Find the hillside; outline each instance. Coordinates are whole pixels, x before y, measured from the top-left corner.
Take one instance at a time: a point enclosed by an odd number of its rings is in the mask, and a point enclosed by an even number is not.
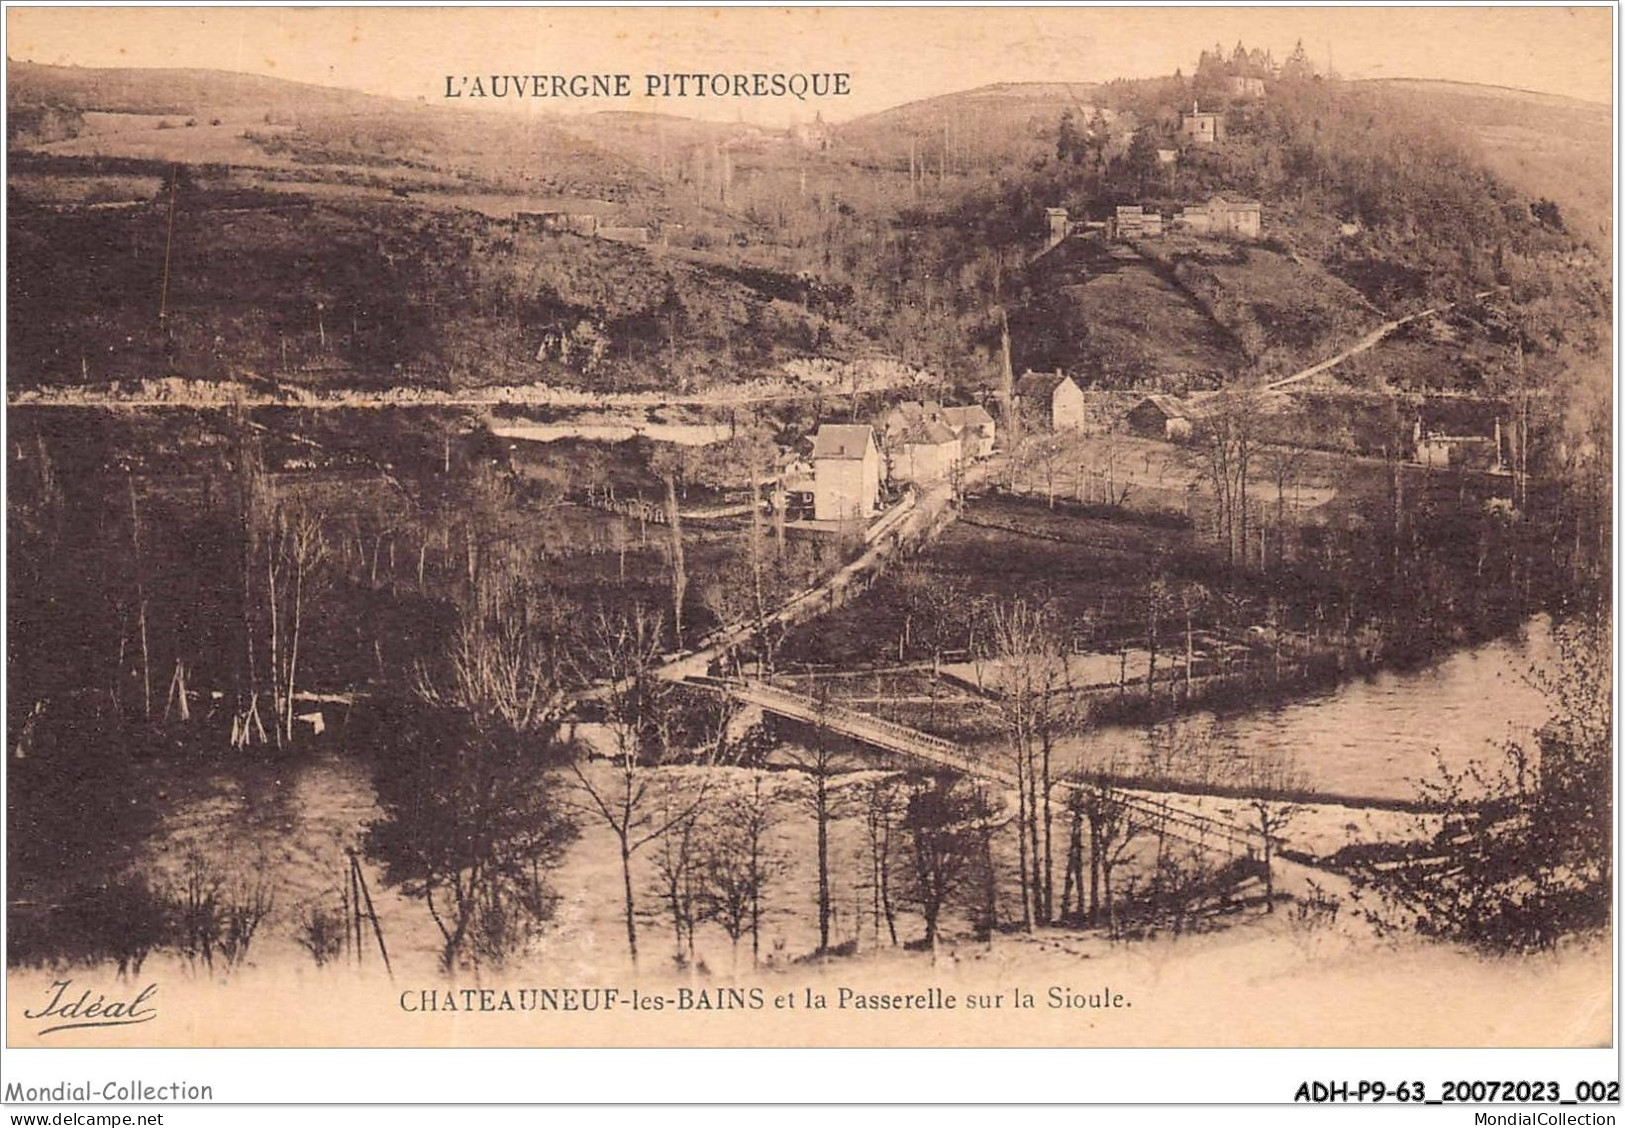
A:
[[[993,88],[912,104],[842,127],[830,152],[891,185],[889,230],[834,225],[823,233],[862,301],[885,311],[876,321],[923,344],[935,362],[986,384],[997,379],[997,311],[1008,311],[1016,355],[1035,367],[1068,369],[1084,381],[1112,384],[1219,368],[1222,376],[1285,374],[1336,352],[1379,323],[1491,289],[1504,294],[1462,321],[1450,340],[1409,341],[1407,364],[1388,364],[1373,356],[1364,376],[1460,388],[1465,373],[1492,373],[1485,351],[1507,354],[1513,332],[1542,364],[1562,349],[1596,351],[1607,340],[1608,269],[1550,186],[1502,172],[1485,155],[1480,133],[1518,129],[1585,161],[1593,196],[1610,183],[1606,151],[1583,140],[1598,121],[1595,108],[1565,101],[1470,95],[1476,110],[1453,117],[1462,92],[1321,79],[1310,73],[1271,80],[1247,93],[1230,93],[1224,75],[1200,69],[1194,77],[1112,82],[1074,95],[1064,87]],[[1164,236],[1135,247],[1159,269],[1163,291],[1121,266],[1094,278],[1050,277],[1049,267],[1027,268],[1048,230],[1045,208],[1066,207],[1073,220],[1108,221],[1119,204],[1140,204],[1170,214],[1221,194],[1261,202],[1261,238],[1242,244]],[[1177,132],[1194,96],[1224,120],[1227,136],[1217,144],[1192,144]],[[997,161],[973,159],[970,121],[981,107],[1007,130]],[[855,262],[843,254],[848,239],[867,241],[867,255]],[[1188,321],[1193,309],[1207,321],[1199,330]],[[1015,108],[998,117],[1001,98]]]
[[[347,387],[546,382],[593,389],[691,389],[759,373],[793,357],[847,354],[865,343],[841,318],[840,295],[770,269],[691,252],[692,247],[728,243],[741,225],[719,206],[698,206],[633,157],[644,115],[607,115],[591,129],[628,152],[623,156],[560,126],[560,119],[441,108],[247,75],[191,70],[101,70],[17,64],[8,89],[10,365],[17,386],[182,376]],[[519,211],[590,213],[606,224],[643,227],[675,245],[644,247],[532,230],[513,221]]]
[[[1246,364],[1240,344],[1154,263],[1123,249],[1112,255],[1096,240],[1072,240],[1033,263],[1024,276],[1023,300],[1011,318],[1012,354],[1017,371],[1067,369],[1091,373],[1098,385],[1132,388],[1144,384],[1205,387]]]
[[[1086,120],[1100,104],[1097,98],[1101,86],[1091,83],[1012,83],[1001,83],[907,103],[842,124],[833,131],[834,143],[846,158],[861,163],[908,166],[910,147],[926,175],[940,175],[945,162],[950,175],[974,169],[986,170],[1052,147],[1055,122],[1064,110]]]
[[[8,108],[47,105],[76,110],[139,115],[178,115],[206,109],[255,110],[274,113],[316,109],[358,111],[386,106],[389,100],[346,89],[315,85],[238,72],[175,68],[94,68],[47,65],[14,60],[8,64]]]
[[[1574,99],[1505,88],[1422,80],[1381,80],[1372,82],[1397,99],[1418,100],[1450,120],[1474,142],[1474,155],[1501,178],[1532,197],[1552,199],[1573,219],[1573,229],[1606,254],[1612,242],[1612,177],[1614,132],[1610,107]]]
[[[656,206],[660,192],[654,180],[634,165],[560,128],[553,119],[446,108],[255,76],[215,71],[72,68],[19,63],[10,68],[7,147],[68,160],[123,160],[225,165],[289,181],[353,184],[359,182],[412,189],[546,193]]]
[[[1500,286],[1509,289],[1529,352],[1596,351],[1607,338],[1608,270],[1587,230],[1611,187],[1596,129],[1608,114],[1584,103],[1433,83],[1273,80],[1260,96],[1216,96],[1213,75],[1088,85],[1007,83],[916,102],[830,128],[813,122],[785,132],[638,112],[540,117],[458,111],[211,71],[93,71],[24,65],[14,68],[8,115],[14,248],[36,270],[12,289],[21,310],[85,309],[83,293],[125,293],[132,310],[88,327],[49,321],[13,338],[26,380],[78,380],[102,372],[180,363],[310,380],[511,381],[561,376],[607,387],[680,386],[871,338],[903,360],[968,385],[997,381],[1001,316],[1008,315],[1017,362],[1111,385],[1285,374],[1330,354],[1382,321]],[[1074,220],[1104,220],[1128,202],[1173,211],[1222,193],[1262,202],[1263,238],[1247,245],[1172,238],[1144,243],[1131,261],[1086,253],[1038,259],[1050,207],[1066,207]],[[1468,316],[1451,338],[1408,341],[1404,365],[1372,357],[1365,372],[1459,387],[1452,363],[1471,355],[1471,372],[1493,371],[1484,347],[1510,341],[1505,309]],[[647,226],[664,247],[650,251],[516,231],[508,220],[523,210],[591,212],[603,223]],[[209,255],[179,262],[164,339],[140,346],[157,294],[163,214],[180,165],[177,255]],[[1229,125],[1222,144],[1191,146],[1177,136],[1179,116],[1196,89]],[[338,346],[310,311],[319,304],[356,324]],[[265,280],[244,278],[238,264],[263,262]],[[110,350],[84,347],[117,324]],[[367,323],[389,327],[364,349]]]
[[[595,389],[694,388],[762,371],[787,358],[848,350],[858,337],[806,295],[796,303],[793,280],[714,268],[651,248],[531,231],[466,211],[437,209],[409,200],[332,199],[240,189],[228,179],[191,174],[177,180],[167,298],[164,285],[168,190],[148,203],[112,208],[11,207],[8,360],[13,386],[127,380],[176,374],[203,379],[265,379],[316,386],[424,385],[438,387],[538,381]]]

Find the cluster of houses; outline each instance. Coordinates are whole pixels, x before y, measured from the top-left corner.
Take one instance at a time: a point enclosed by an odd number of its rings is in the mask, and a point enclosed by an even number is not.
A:
[[[1412,430],[1411,460],[1423,467],[1480,470],[1498,474],[1507,472],[1500,418],[1465,418],[1462,412],[1445,411],[1449,404],[1427,403],[1418,406]],[[1197,394],[1188,398],[1158,393],[1145,396],[1122,417],[1127,430],[1143,437],[1175,442],[1189,441],[1219,401],[1210,394]],[[1265,415],[1289,409],[1290,399],[1286,396],[1265,397],[1258,407]],[[1482,410],[1467,415],[1483,415]]]
[[[1162,237],[1166,232],[1182,232],[1199,236],[1244,241],[1256,241],[1262,236],[1262,204],[1257,200],[1221,194],[1213,196],[1205,203],[1174,208],[1167,214],[1155,205],[1145,204],[1118,205],[1110,219],[1103,222],[1074,221],[1065,207],[1046,208],[1048,250],[1071,235],[1094,230],[1120,242]]]
[[[821,423],[813,438],[810,458],[795,458],[787,468],[784,480],[787,493],[809,495],[814,521],[844,522],[871,518],[878,509],[882,484],[884,480],[922,486],[948,479],[962,463],[986,457],[993,452],[997,429],[993,417],[982,405],[946,406],[933,402],[906,401],[890,409],[878,425]]]
[[[792,455],[780,479],[793,507],[808,511],[819,524],[869,520],[879,511],[885,482],[925,486],[948,479],[965,463],[992,455],[996,436],[995,418],[981,405],[947,406],[931,401],[907,401],[890,408],[878,423],[821,423],[813,437],[810,454]],[[1015,385],[1018,411],[1035,424],[1058,430],[1083,430],[1089,426],[1088,397],[1072,377],[1062,372],[1027,372]],[[1426,466],[1499,470],[1502,466],[1500,424],[1496,422],[1494,436],[1445,432],[1424,408],[1417,418],[1413,459]],[[1122,425],[1131,433],[1162,441],[1188,442],[1219,400],[1208,393],[1185,397],[1151,393],[1122,415]],[[1264,410],[1285,408],[1287,402],[1281,397]]]
[[[1262,204],[1255,200],[1216,194],[1205,203],[1176,208],[1167,217],[1152,205],[1122,205],[1117,207],[1110,226],[1112,236],[1123,241],[1161,237],[1166,230],[1183,231],[1199,236],[1254,241],[1262,236]]]

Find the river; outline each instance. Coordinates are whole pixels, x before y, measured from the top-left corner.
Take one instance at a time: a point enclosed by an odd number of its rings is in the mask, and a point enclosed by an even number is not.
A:
[[[1290,757],[1309,790],[1342,797],[1399,800],[1417,799],[1416,780],[1437,779],[1440,760],[1454,772],[1476,760],[1493,772],[1501,764],[1501,747],[1509,738],[1525,741],[1550,718],[1550,700],[1527,679],[1531,669],[1549,667],[1557,658],[1551,620],[1542,616],[1531,619],[1520,632],[1450,654],[1418,669],[1378,672],[1315,694],[1230,715],[1196,714],[1179,722],[1185,733],[1199,735],[1217,754],[1216,778],[1223,779],[1238,763],[1261,757]],[[1142,727],[1114,726],[1066,741],[1066,755],[1095,763],[1143,763],[1152,746]]]
[[[1416,799],[1414,780],[1432,773],[1435,749],[1456,769],[1476,758],[1490,764],[1497,758],[1497,742],[1528,735],[1548,718],[1548,699],[1525,680],[1528,671],[1556,657],[1551,622],[1543,617],[1531,620],[1521,633],[1452,654],[1420,669],[1381,672],[1310,696],[1233,715],[1197,714],[1178,723],[1184,731],[1203,735],[1216,783],[1235,778],[1236,763],[1264,753],[1292,753],[1307,790],[1348,801]],[[262,873],[274,888],[277,912],[255,944],[254,962],[306,967],[310,959],[294,942],[302,921],[315,906],[334,906],[344,886],[346,850],[360,845],[367,825],[381,816],[367,765],[341,742],[286,762],[226,761],[213,771],[186,776],[165,770],[153,800],[160,810],[158,825],[137,851],[138,866],[155,885],[175,881],[191,851],[202,851],[227,882]],[[593,952],[618,948],[619,911],[612,851],[600,824],[585,820],[582,837],[554,881],[565,896],[550,944],[556,959],[591,961]],[[376,861],[363,855],[362,865],[397,967],[431,973],[439,940],[425,906],[386,883]],[[1142,729],[1122,726],[1090,731],[1066,741],[1057,759],[1141,765],[1152,744]]]

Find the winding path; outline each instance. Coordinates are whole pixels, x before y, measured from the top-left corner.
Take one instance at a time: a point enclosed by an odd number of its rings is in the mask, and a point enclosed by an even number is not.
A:
[[[1343,352],[1291,375],[1264,385],[1262,391],[1273,391],[1310,378],[1328,370],[1373,347],[1393,332],[1411,322],[1446,312],[1460,303],[1452,302],[1382,323]],[[1481,299],[1507,287],[1493,288],[1474,294],[1474,299]]]

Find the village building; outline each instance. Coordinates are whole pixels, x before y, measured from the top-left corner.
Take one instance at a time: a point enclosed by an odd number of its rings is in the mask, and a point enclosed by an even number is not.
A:
[[[943,411],[941,404],[934,400],[917,401],[905,400],[892,406],[886,413],[882,421],[882,433],[888,436],[895,430],[919,423],[924,420],[940,418]]]
[[[809,456],[799,450],[791,450],[782,455],[779,464],[779,502],[790,515],[811,516],[815,502],[815,468]]]
[[[1065,208],[1051,207],[1045,209],[1048,222],[1048,232],[1047,247],[1053,247],[1065,239],[1071,230],[1068,210]]]
[[[533,228],[552,233],[572,234],[587,237],[593,237],[598,232],[598,217],[591,213],[573,213],[557,211],[539,212],[515,212],[514,219],[516,226]]]
[[[1232,75],[1229,79],[1230,93],[1235,97],[1252,99],[1263,98],[1265,94],[1265,81],[1263,77],[1252,75]]]
[[[964,459],[969,460],[990,456],[994,450],[996,438],[996,424],[992,415],[979,403],[967,406],[947,407],[942,410],[942,420],[958,439],[961,446],[961,455]]]
[[[1028,372],[1016,383],[1016,394],[1022,411],[1032,419],[1046,421],[1053,430],[1081,429],[1085,426],[1086,398],[1080,387],[1067,375],[1058,370],[1052,373]]]
[[[1154,394],[1144,398],[1123,417],[1131,432],[1150,438],[1177,441],[1188,439],[1192,434],[1194,413],[1190,406],[1175,396],[1163,394]]]
[[[1442,469],[1450,468],[1483,470],[1495,473],[1504,472],[1505,466],[1502,456],[1502,433],[1499,419],[1494,421],[1494,434],[1452,433],[1443,430],[1431,429],[1430,424],[1438,421],[1425,419],[1423,413],[1418,416],[1413,429],[1413,460],[1424,467]]]
[[[806,149],[816,151],[825,151],[829,149],[832,139],[830,128],[823,120],[819,111],[811,123],[797,123],[791,127],[791,137],[796,144]]]
[[[851,424],[821,424],[814,438],[812,457],[814,472],[814,518],[819,521],[866,520],[875,513],[878,503],[881,474],[881,457],[872,426]]]
[[[1205,204],[1186,207],[1175,217],[1175,223],[1193,234],[1222,238],[1256,240],[1262,236],[1262,204],[1256,200],[1216,195]]]
[[[1212,144],[1225,139],[1225,117],[1219,113],[1201,111],[1198,103],[1193,103],[1193,111],[1181,113],[1179,132],[1181,138],[1191,144]]]
[[[1121,205],[1116,208],[1114,219],[1116,239],[1128,240],[1151,237],[1160,237],[1163,233],[1163,220],[1159,211],[1139,205]]]
[[[937,419],[925,419],[907,426],[887,439],[891,477],[896,481],[923,484],[939,481],[949,476],[961,459],[961,442],[945,423]]]
[[[1160,165],[1172,166],[1177,164],[1178,160],[1178,150],[1171,148],[1157,148],[1157,158]]]

